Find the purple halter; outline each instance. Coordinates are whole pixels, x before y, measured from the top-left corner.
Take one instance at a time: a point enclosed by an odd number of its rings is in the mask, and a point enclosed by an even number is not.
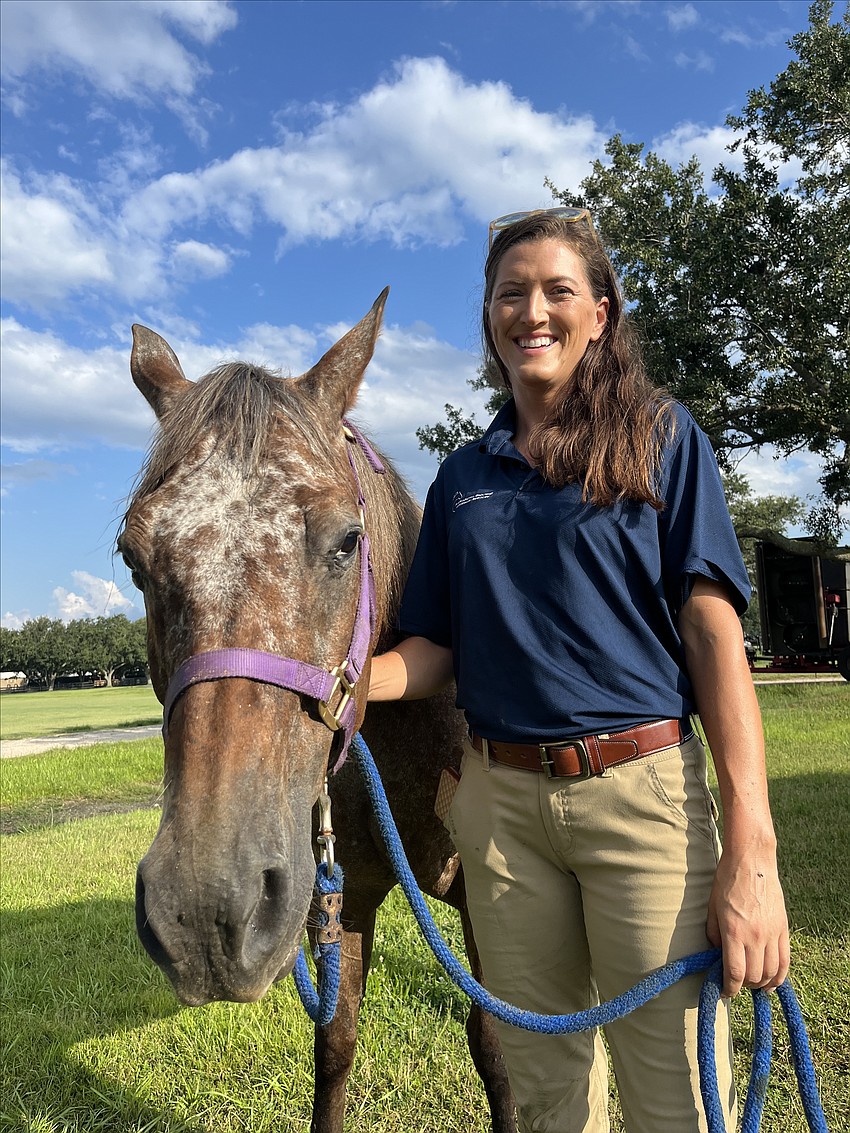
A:
[[[173,674],[166,693],[163,710],[163,737],[167,737],[168,725],[175,702],[191,686],[198,683],[228,678],[245,678],[295,691],[317,701],[320,718],[331,730],[342,732],[342,741],[334,768],[338,770],[345,760],[352,735],[356,706],[353,694],[368,656],[375,625],[375,589],[371,563],[368,535],[364,532],[360,540],[360,590],[351,641],[346,659],[329,671],[310,664],[263,651],[246,648],[219,649],[196,654],[181,664]],[[344,419],[343,424],[347,440],[358,445],[374,472],[383,474],[385,469],[377,454],[357,427]],[[351,450],[346,450],[357,488],[359,506],[365,513],[365,501]]]

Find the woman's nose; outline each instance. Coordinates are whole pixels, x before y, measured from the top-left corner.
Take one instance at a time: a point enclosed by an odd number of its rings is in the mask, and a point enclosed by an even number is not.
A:
[[[523,313],[523,316],[528,325],[533,326],[538,325],[546,319],[546,307],[544,295],[539,291],[530,291],[526,297]]]

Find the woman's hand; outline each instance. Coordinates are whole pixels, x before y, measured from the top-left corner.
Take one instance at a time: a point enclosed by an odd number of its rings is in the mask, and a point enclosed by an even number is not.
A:
[[[785,980],[790,966],[790,943],[784,899],[775,863],[775,852],[766,846],[739,854],[725,843],[710,899],[706,934],[714,946],[722,948],[724,968],[723,996],[735,996],[743,987],[773,990]]]

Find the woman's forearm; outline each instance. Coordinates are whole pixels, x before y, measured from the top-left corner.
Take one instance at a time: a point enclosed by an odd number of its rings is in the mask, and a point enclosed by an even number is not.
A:
[[[745,656],[740,623],[721,586],[708,580],[699,580],[679,619],[679,626],[696,701],[717,774],[724,825],[723,849],[710,904],[707,927],[709,939],[724,948],[724,995],[734,995],[744,986],[774,988],[785,979],[790,959],[788,927],[776,859],[776,840],[769,807],[762,726],[759,708]]]
[[[381,655],[372,658],[369,693],[369,701],[408,699],[421,699],[435,694],[447,686],[453,678],[452,650],[448,648],[440,646],[423,637],[414,636],[403,640],[398,646]]]
[[[680,631],[685,649],[686,661],[702,723],[717,772],[724,817],[724,841],[728,844],[744,844],[753,840],[773,843],[774,836],[768,801],[762,724],[758,705],[744,651],[740,623],[722,588],[709,580],[699,580],[680,618]]]

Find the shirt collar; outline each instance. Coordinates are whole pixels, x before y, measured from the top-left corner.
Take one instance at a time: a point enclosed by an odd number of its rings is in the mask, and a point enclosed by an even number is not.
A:
[[[513,443],[512,438],[516,431],[516,408],[514,399],[510,398],[498,412],[479,443],[479,451],[491,454],[515,457],[519,455]]]

